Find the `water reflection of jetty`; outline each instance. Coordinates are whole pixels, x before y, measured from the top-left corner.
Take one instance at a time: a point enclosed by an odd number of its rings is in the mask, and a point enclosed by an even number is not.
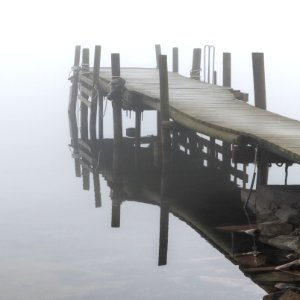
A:
[[[167,263],[169,213],[173,214],[188,224],[222,253],[232,262],[239,265],[242,272],[269,293],[287,293],[282,289],[287,288],[289,293],[296,293],[300,278],[300,271],[297,271],[299,230],[300,218],[297,203],[299,196],[298,188],[287,186],[267,186],[268,163],[285,163],[287,167],[292,162],[285,158],[247,144],[237,146],[193,130],[170,120],[168,105],[167,73],[163,69],[164,60],[160,60],[160,95],[162,100],[158,119],[157,132],[151,136],[141,136],[142,112],[153,109],[137,99],[127,95],[127,101],[122,100],[124,96],[118,55],[112,55],[112,81],[105,86],[99,83],[100,46],[95,48],[94,69],[89,69],[89,49],[83,49],[82,64],[79,68],[80,47],[76,49],[74,74],[71,78],[72,82],[69,112],[71,138],[76,176],[82,177],[83,189],[90,190],[90,181],[92,176],[96,207],[101,207],[100,174],[105,178],[111,190],[112,210],[111,227],[119,227],[121,223],[121,206],[124,201],[137,201],[160,206],[160,236],[158,265],[163,265]],[[112,102],[114,139],[103,138],[103,100],[105,96]],[[122,108],[135,112],[135,128],[126,128],[126,137],[123,137]],[[259,165],[256,191],[253,190],[255,176],[252,177],[250,190],[245,190],[248,179],[246,165],[253,162]],[[80,118],[76,114],[77,98],[80,100]],[[288,200],[276,199],[281,192]]]

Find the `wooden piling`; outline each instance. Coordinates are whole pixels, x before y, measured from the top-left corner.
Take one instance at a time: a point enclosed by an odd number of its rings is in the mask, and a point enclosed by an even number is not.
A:
[[[178,47],[173,47],[173,71],[174,73],[178,73],[179,67],[178,69],[179,62],[179,58],[178,51],[179,53]]]
[[[140,154],[139,156],[140,151],[140,147],[141,131],[141,115],[142,113],[140,109],[137,109],[135,112],[135,170],[138,171],[139,169],[139,162]]]
[[[161,184],[161,196],[160,200],[161,202],[160,225],[160,239],[159,258],[158,265],[165,265],[167,262],[168,229],[168,222],[169,218],[168,205],[166,198],[170,187],[170,167],[171,147],[171,143],[170,130],[163,124],[169,121],[169,94],[168,79],[167,56],[165,55],[159,55],[159,70],[160,92],[160,101],[161,123],[161,141],[162,161]]]
[[[157,111],[156,113],[157,119],[156,117],[157,133],[157,139],[155,155],[155,165],[159,166],[161,163],[161,123],[161,118],[160,111]],[[156,61],[156,68],[159,68],[159,57],[161,54],[161,46],[158,44],[155,45]]]
[[[81,139],[83,139],[86,143],[88,140],[88,108],[82,101],[80,107],[81,113],[81,117],[80,121],[81,127]],[[88,48],[84,48],[82,51],[82,70],[83,74],[89,71],[89,50]],[[83,92],[83,91],[81,91],[81,95],[85,98],[86,98],[90,97]],[[84,83],[81,83],[82,86],[88,88]]]
[[[70,91],[70,99],[69,104],[68,111],[70,130],[71,140],[71,144],[74,148],[74,153],[76,154],[78,150],[78,129],[77,124],[76,111],[78,91],[79,69],[80,58],[81,46],[77,45],[75,48],[74,62],[73,71],[73,75],[71,80],[72,84]],[[79,158],[74,158],[75,166],[75,173],[76,177],[80,177],[81,175],[80,167]]]
[[[113,175],[115,183],[121,181],[121,165],[122,143],[123,132],[122,125],[122,107],[121,98],[117,97],[118,98],[112,99],[113,115],[114,138],[113,157]],[[113,53],[111,56],[112,79],[116,79],[120,78],[120,55],[117,53]]]
[[[90,135],[92,140],[96,140],[97,136],[96,135],[96,131],[97,111],[97,105],[99,94],[99,83],[98,85],[99,78],[100,66],[101,50],[101,46],[97,45],[98,46],[95,46],[94,60],[93,77],[93,87],[91,103],[90,120],[90,125],[89,123],[90,129]]]
[[[266,101],[265,77],[264,64],[264,54],[262,53],[252,53],[253,78],[254,82],[254,90],[255,106],[260,108],[265,109],[267,108]]]
[[[253,78],[254,84],[254,94],[255,106],[262,109],[267,109],[266,100],[265,76],[264,65],[264,53],[252,53]],[[262,159],[258,163],[257,185],[267,184],[268,178],[268,165],[266,161]]]
[[[88,142],[88,108],[82,101],[80,106],[81,112],[81,116],[80,120],[81,128],[80,127],[81,138],[84,142]],[[89,49],[85,47],[82,51],[82,72],[88,72],[89,70]],[[88,169],[82,166],[83,190],[89,190],[90,186],[90,182],[89,171]],[[84,98],[88,98],[88,94],[87,96],[84,92],[81,92],[81,94]],[[84,87],[84,83],[80,83],[83,85]]]
[[[231,53],[223,53],[223,86],[226,87],[231,87]]]
[[[156,60],[156,64],[157,64],[156,68],[159,68],[159,57],[161,54],[161,45],[157,44],[155,46]]]
[[[199,48],[194,48],[193,51],[192,68],[190,75],[192,79],[201,80],[200,72],[201,70],[201,49]]]
[[[231,53],[225,53],[227,52],[223,53],[223,86],[226,87],[231,87]],[[231,161],[232,155],[231,144],[226,142],[223,142],[223,160],[222,165],[225,170],[226,173],[229,177],[230,179]]]
[[[111,223],[111,227],[114,228],[119,228],[120,226],[121,207],[122,200],[120,196],[119,191],[112,188],[111,193],[112,206]]]

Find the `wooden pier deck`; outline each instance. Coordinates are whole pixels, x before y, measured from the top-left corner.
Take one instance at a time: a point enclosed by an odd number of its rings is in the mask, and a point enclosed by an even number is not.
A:
[[[230,88],[208,84],[182,76],[177,73],[169,72],[169,109],[170,117],[176,122],[188,128],[198,132],[233,144],[249,143],[260,147],[283,157],[296,163],[300,163],[300,122],[250,105],[242,100],[238,100]],[[127,102],[139,101],[151,108],[160,111],[160,100],[159,73],[158,69],[132,68],[121,68],[121,77],[126,80],[123,100]],[[100,87],[105,91],[109,91],[111,79],[111,72],[110,68],[101,68],[99,80]]]

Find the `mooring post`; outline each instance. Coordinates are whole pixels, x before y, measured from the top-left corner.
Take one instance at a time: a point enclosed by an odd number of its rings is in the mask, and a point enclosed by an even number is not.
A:
[[[169,120],[169,94],[168,79],[167,56],[165,55],[159,55],[159,70],[160,92],[160,101],[161,123],[162,166],[161,179],[161,197],[160,224],[160,239],[159,254],[159,258],[158,265],[165,265],[167,262],[168,232],[169,216],[167,199],[166,198],[169,190],[170,170],[171,148],[171,142],[170,131],[165,125]]]
[[[160,111],[157,111],[157,118],[156,122],[157,126],[157,141],[154,154],[155,159],[155,165],[159,166],[161,163],[161,116]],[[157,44],[155,45],[156,61],[156,68],[159,68],[159,57],[161,54],[161,45]]]
[[[115,92],[111,96],[110,100],[112,100],[113,116],[113,129],[114,133],[113,150],[113,186],[111,191],[112,207],[112,218],[111,227],[120,227],[120,210],[121,200],[120,193],[121,195],[122,167],[122,163],[121,159],[122,151],[122,140],[123,136],[122,119],[122,97],[121,90],[117,87]],[[112,83],[121,79],[120,68],[120,55],[117,53],[112,53],[111,56]]]
[[[93,87],[91,103],[90,120],[90,135],[92,140],[96,140],[97,136],[96,135],[96,131],[97,111],[97,105],[99,94],[99,78],[100,66],[101,50],[101,46],[97,45],[95,47],[94,58],[93,79]]]
[[[81,134],[81,138],[84,142],[88,142],[88,108],[82,101],[80,107],[81,113],[81,117],[80,121],[81,126],[80,130]],[[82,51],[82,72],[89,72],[89,49],[85,47]],[[89,190],[90,186],[90,182],[89,171],[88,169],[82,166],[83,190]],[[82,97],[86,98],[87,100],[88,96],[83,92],[81,92]],[[80,83],[84,86],[85,86],[84,83]]]
[[[178,64],[179,66],[179,56],[178,51],[179,53],[178,47],[173,47],[173,70],[171,70],[175,73],[178,73],[179,69]]]
[[[140,147],[141,131],[141,116],[142,112],[138,107],[135,112],[135,170],[138,171],[139,169],[139,162],[140,154],[139,156],[140,151]]]
[[[226,87],[231,87],[231,53],[223,53],[223,86]],[[225,170],[230,179],[231,161],[232,155],[231,144],[226,142],[223,142],[223,166]]]
[[[75,48],[74,63],[72,70],[73,68],[73,75],[70,79],[72,83],[70,90],[70,95],[68,111],[69,119],[70,130],[71,140],[71,144],[74,148],[74,154],[78,154],[78,129],[77,124],[76,111],[78,91],[79,69],[80,58],[81,46],[77,45]],[[75,173],[76,177],[80,177],[81,175],[79,159],[79,158],[74,157],[75,167]]]
[[[262,109],[266,110],[267,107],[266,102],[266,94],[265,81],[264,58],[264,53],[252,53],[253,78],[254,82],[254,90],[255,106]],[[263,184],[266,185],[268,180],[268,163],[263,159],[258,162],[257,185]]]
[[[231,87],[231,53],[223,53],[223,86],[226,87]]]
[[[191,78],[197,80],[201,80],[200,71],[201,73],[201,49],[199,48],[194,48],[193,51],[192,68],[191,72],[190,73]]]

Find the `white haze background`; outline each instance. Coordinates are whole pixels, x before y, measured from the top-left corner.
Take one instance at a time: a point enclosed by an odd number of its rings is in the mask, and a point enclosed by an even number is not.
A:
[[[161,44],[163,53],[171,54],[171,47],[179,47],[180,72],[186,76],[190,72],[193,48],[213,44],[216,48],[216,62],[219,84],[221,80],[221,64],[222,52],[232,52],[232,87],[250,93],[250,102],[253,103],[251,52],[264,52],[268,109],[296,119],[300,119],[299,104],[299,52],[299,16],[298,1],[227,0],[193,1],[157,1],[106,1],[78,0],[15,1],[11,0],[1,3],[0,34],[1,41],[0,54],[1,59],[0,86],[1,93],[0,128],[1,144],[0,259],[0,283],[1,297],[6,300],[45,299],[125,299],[199,299],[199,293],[206,299],[240,299],[241,293],[244,299],[260,299],[263,292],[241,277],[237,268],[225,261],[217,251],[199,241],[198,235],[183,223],[171,218],[169,264],[166,268],[157,269],[155,260],[150,256],[157,251],[157,239],[159,214],[157,208],[152,208],[143,216],[138,204],[126,205],[122,210],[122,215],[134,215],[133,219],[122,218],[122,228],[118,231],[100,232],[100,227],[109,230],[109,206],[105,206],[100,210],[93,209],[93,193],[82,192],[81,182],[73,176],[73,163],[67,150],[68,136],[67,108],[69,83],[67,79],[73,62],[74,48],[77,44],[93,49],[95,44],[102,45],[101,66],[110,66],[110,52],[119,52],[121,56],[121,66],[150,67],[155,66],[154,44]],[[299,183],[299,172],[296,167],[291,173],[294,182]],[[138,236],[134,230],[137,223],[142,231]],[[105,188],[103,198],[108,198],[108,192]],[[283,177],[275,180],[282,182]]]

